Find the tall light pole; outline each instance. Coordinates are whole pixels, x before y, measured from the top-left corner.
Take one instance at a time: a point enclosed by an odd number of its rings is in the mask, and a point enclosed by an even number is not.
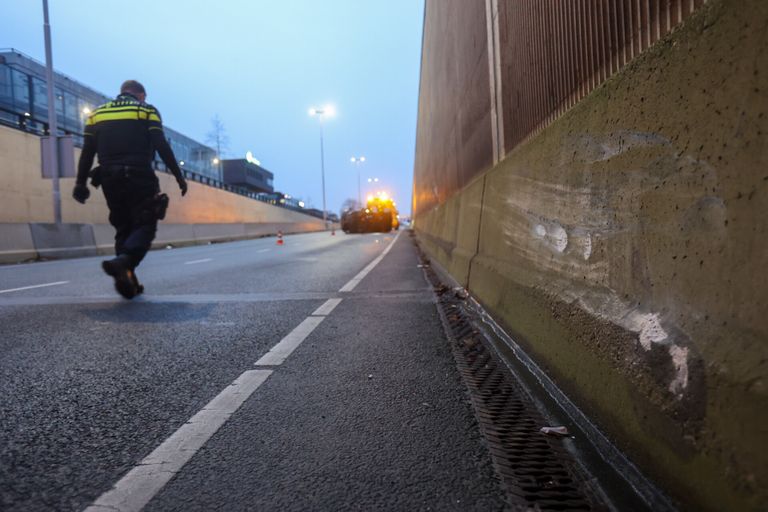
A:
[[[350,160],[355,166],[357,169],[357,173],[358,195],[358,208],[362,207],[361,195],[360,172],[360,165],[366,160],[364,156],[358,157],[351,157]]]
[[[332,117],[335,112],[334,108],[331,106],[326,106],[322,108],[309,108],[309,116],[317,116],[319,120],[320,130],[320,145],[321,167],[322,192],[323,210],[323,220],[325,229],[328,229],[326,206],[325,179],[324,172],[324,152],[323,129],[323,121],[325,117]]]
[[[49,158],[51,167],[53,199],[53,204],[54,222],[59,225],[62,221],[59,175],[58,148],[58,133],[57,118],[55,104],[55,88],[52,57],[52,50],[48,6],[48,0],[43,0],[44,28],[46,63],[46,75],[48,107],[49,145]]]

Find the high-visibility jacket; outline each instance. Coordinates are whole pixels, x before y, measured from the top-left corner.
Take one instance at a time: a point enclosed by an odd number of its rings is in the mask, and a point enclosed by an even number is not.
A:
[[[177,180],[183,180],[182,175],[172,150],[164,135],[160,114],[154,106],[142,102],[130,94],[122,93],[114,100],[98,107],[87,118],[84,136],[84,144],[78,166],[77,184],[85,184],[95,155],[98,155],[99,165],[106,167],[113,165],[120,165],[150,168],[156,151],[170,171],[174,174]]]

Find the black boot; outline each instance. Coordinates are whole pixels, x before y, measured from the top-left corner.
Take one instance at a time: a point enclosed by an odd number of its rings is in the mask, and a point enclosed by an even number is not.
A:
[[[115,258],[108,260],[102,262],[102,267],[105,273],[113,277],[116,291],[126,299],[131,299],[137,295],[137,288],[134,282],[135,278],[132,268],[131,262],[129,257],[125,255],[120,255]]]
[[[134,269],[131,273],[133,283],[135,287],[136,291],[136,295],[141,295],[144,291],[144,287],[138,280],[138,279]]]

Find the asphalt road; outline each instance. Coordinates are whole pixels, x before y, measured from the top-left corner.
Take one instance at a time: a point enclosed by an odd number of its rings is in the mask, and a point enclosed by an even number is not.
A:
[[[18,511],[58,510],[113,510],[117,508],[150,510],[501,510],[504,503],[426,283],[409,235],[352,235],[320,233],[285,237],[285,246],[276,246],[274,238],[151,252],[138,270],[147,294],[129,302],[118,297],[99,265],[100,257],[0,267],[0,509]]]

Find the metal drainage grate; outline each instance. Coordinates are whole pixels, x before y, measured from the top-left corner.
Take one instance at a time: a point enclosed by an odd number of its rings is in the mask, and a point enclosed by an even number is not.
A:
[[[463,298],[437,282],[437,276],[425,265],[427,273],[438,295],[438,304],[447,327],[457,365],[468,387],[481,431],[487,441],[494,465],[503,485],[507,491],[510,504],[514,510],[553,511],[601,511],[610,509],[590,486],[572,455],[562,446],[563,440],[542,435],[538,430],[548,423],[534,405],[528,393],[500,360],[494,350],[487,348],[485,339],[475,328],[463,308]]]

